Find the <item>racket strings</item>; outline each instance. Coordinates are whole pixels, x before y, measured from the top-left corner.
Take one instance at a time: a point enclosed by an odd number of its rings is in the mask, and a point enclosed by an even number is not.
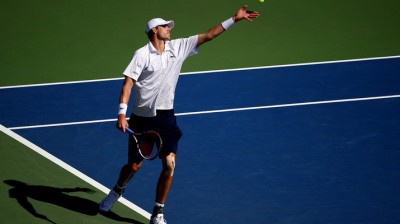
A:
[[[151,159],[156,157],[158,154],[162,146],[162,142],[160,136],[155,132],[146,132],[137,136],[139,150],[143,157],[147,159]]]

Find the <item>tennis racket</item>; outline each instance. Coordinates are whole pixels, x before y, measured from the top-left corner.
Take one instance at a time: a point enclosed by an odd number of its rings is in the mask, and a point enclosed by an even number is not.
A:
[[[160,151],[162,148],[162,140],[159,134],[155,131],[148,131],[140,133],[136,133],[131,130],[130,128],[126,127],[125,130],[132,136],[136,143],[136,146],[140,154],[144,159],[149,160],[153,160],[159,155]]]

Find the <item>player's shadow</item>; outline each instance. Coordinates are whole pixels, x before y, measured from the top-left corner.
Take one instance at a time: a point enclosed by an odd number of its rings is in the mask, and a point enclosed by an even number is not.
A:
[[[59,188],[37,185],[29,185],[17,180],[5,180],[4,183],[12,187],[9,191],[9,198],[15,198],[22,207],[35,217],[45,220],[51,223],[56,223],[45,215],[38,213],[28,199],[31,199],[59,206],[72,211],[91,216],[94,216],[100,214],[108,218],[116,221],[132,223],[138,224],[141,223],[133,219],[121,217],[117,214],[111,211],[106,213],[98,213],[98,203],[92,201],[88,199],[76,196],[67,195],[68,193],[79,192],[92,193],[96,192],[87,188]]]

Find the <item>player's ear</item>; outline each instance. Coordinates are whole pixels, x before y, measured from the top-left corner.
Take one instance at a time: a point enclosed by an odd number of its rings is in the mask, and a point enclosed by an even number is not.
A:
[[[148,31],[147,35],[149,40],[151,40],[154,34],[154,32],[152,29]]]

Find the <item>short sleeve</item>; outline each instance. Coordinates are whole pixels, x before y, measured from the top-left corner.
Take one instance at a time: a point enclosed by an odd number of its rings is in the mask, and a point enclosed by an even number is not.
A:
[[[191,37],[178,39],[171,41],[172,47],[180,52],[177,53],[183,57],[181,58],[186,58],[190,56],[194,55],[198,53],[197,42],[198,44],[198,36],[196,35],[192,36]]]
[[[145,66],[145,61],[143,57],[138,53],[140,52],[136,52],[133,57],[131,61],[125,70],[124,69],[123,75],[127,76],[137,81]]]

